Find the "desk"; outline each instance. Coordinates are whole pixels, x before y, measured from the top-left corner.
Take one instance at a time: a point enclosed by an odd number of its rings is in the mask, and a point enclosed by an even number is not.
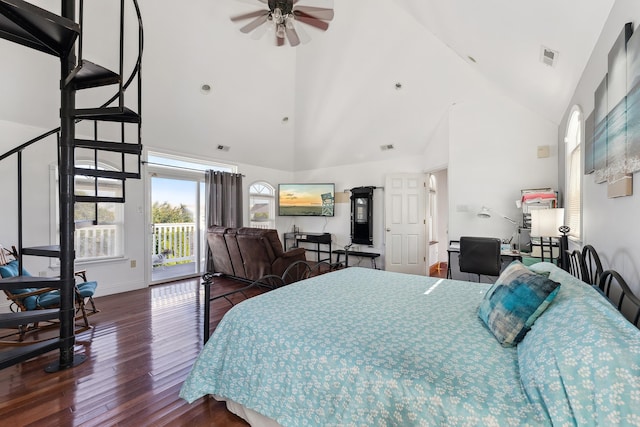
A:
[[[345,267],[348,267],[348,256],[355,256],[365,258],[371,258],[372,268],[377,269],[376,262],[376,258],[381,255],[378,253],[367,252],[355,251],[351,251],[345,252],[347,251],[341,249],[339,250],[334,250],[333,253],[337,255],[336,263],[340,263],[340,259],[341,255],[345,254]]]
[[[448,279],[452,278],[451,263],[451,253],[460,253],[460,246],[459,241],[450,241],[450,245],[447,251],[448,253],[447,276]],[[516,250],[505,250],[501,252],[501,258],[511,258],[511,261],[516,260],[522,260],[522,253]]]
[[[285,253],[288,249],[288,241],[295,241],[295,244],[291,247],[305,247],[306,250],[310,252],[316,252],[317,256],[317,262],[326,261],[331,262],[331,255],[332,251],[331,246],[331,233],[307,233],[299,232],[297,233],[284,233],[284,247]],[[310,243],[315,244],[315,247],[309,248],[304,246],[300,246],[300,243]],[[322,249],[320,245],[328,245],[328,250]],[[321,258],[321,254],[328,254],[327,258]]]

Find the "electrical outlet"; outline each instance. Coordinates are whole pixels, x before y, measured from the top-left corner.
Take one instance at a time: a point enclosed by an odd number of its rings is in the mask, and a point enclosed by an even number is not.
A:
[[[130,267],[132,268],[136,268],[137,264],[137,261],[135,260],[131,260],[130,263]]]

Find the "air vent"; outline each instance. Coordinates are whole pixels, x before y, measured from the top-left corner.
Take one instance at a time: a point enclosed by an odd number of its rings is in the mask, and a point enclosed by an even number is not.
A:
[[[380,148],[383,151],[392,150],[394,149],[394,145],[392,144],[384,144],[386,145],[381,145]]]
[[[541,46],[541,51],[540,60],[546,65],[550,66],[554,66],[559,54],[558,52],[543,46]]]
[[[228,146],[221,145],[217,145],[217,147],[216,148],[221,151],[228,152],[230,149],[230,147]]]

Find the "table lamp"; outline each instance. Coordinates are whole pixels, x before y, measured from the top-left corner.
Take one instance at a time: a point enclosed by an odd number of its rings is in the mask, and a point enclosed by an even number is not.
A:
[[[514,232],[511,237],[510,243],[512,239],[513,241],[514,235],[517,239],[517,245],[516,249],[519,251],[520,249],[519,238],[517,238],[518,232],[518,222],[510,218],[505,215],[483,205],[482,208],[477,214],[478,217],[487,219],[492,217],[492,213],[506,220],[512,224],[515,228]]]
[[[532,220],[531,236],[540,237],[541,241],[542,251],[541,255],[544,262],[544,246],[543,239],[548,237],[550,249],[550,259],[553,259],[552,244],[552,237],[560,237],[560,264],[561,268],[566,268],[568,261],[566,251],[568,248],[568,240],[566,234],[570,228],[564,225],[564,208],[554,208],[552,209],[537,209],[531,211],[531,222]]]

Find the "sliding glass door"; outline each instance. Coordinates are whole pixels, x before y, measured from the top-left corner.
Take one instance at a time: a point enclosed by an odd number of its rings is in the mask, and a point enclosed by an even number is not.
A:
[[[158,283],[200,275],[202,271],[204,256],[203,248],[204,244],[203,230],[204,212],[204,179],[187,176],[192,174],[184,174],[174,173],[170,175],[157,172],[153,172],[150,177],[151,191],[151,230],[152,236],[150,260],[151,264],[151,283]]]
[[[235,166],[209,162],[158,153],[148,152],[146,164],[149,175],[150,198],[150,216],[149,220],[151,237],[149,258],[150,282],[154,284],[190,277],[199,276],[204,273],[206,260],[205,193],[205,171],[210,170],[237,172]]]

